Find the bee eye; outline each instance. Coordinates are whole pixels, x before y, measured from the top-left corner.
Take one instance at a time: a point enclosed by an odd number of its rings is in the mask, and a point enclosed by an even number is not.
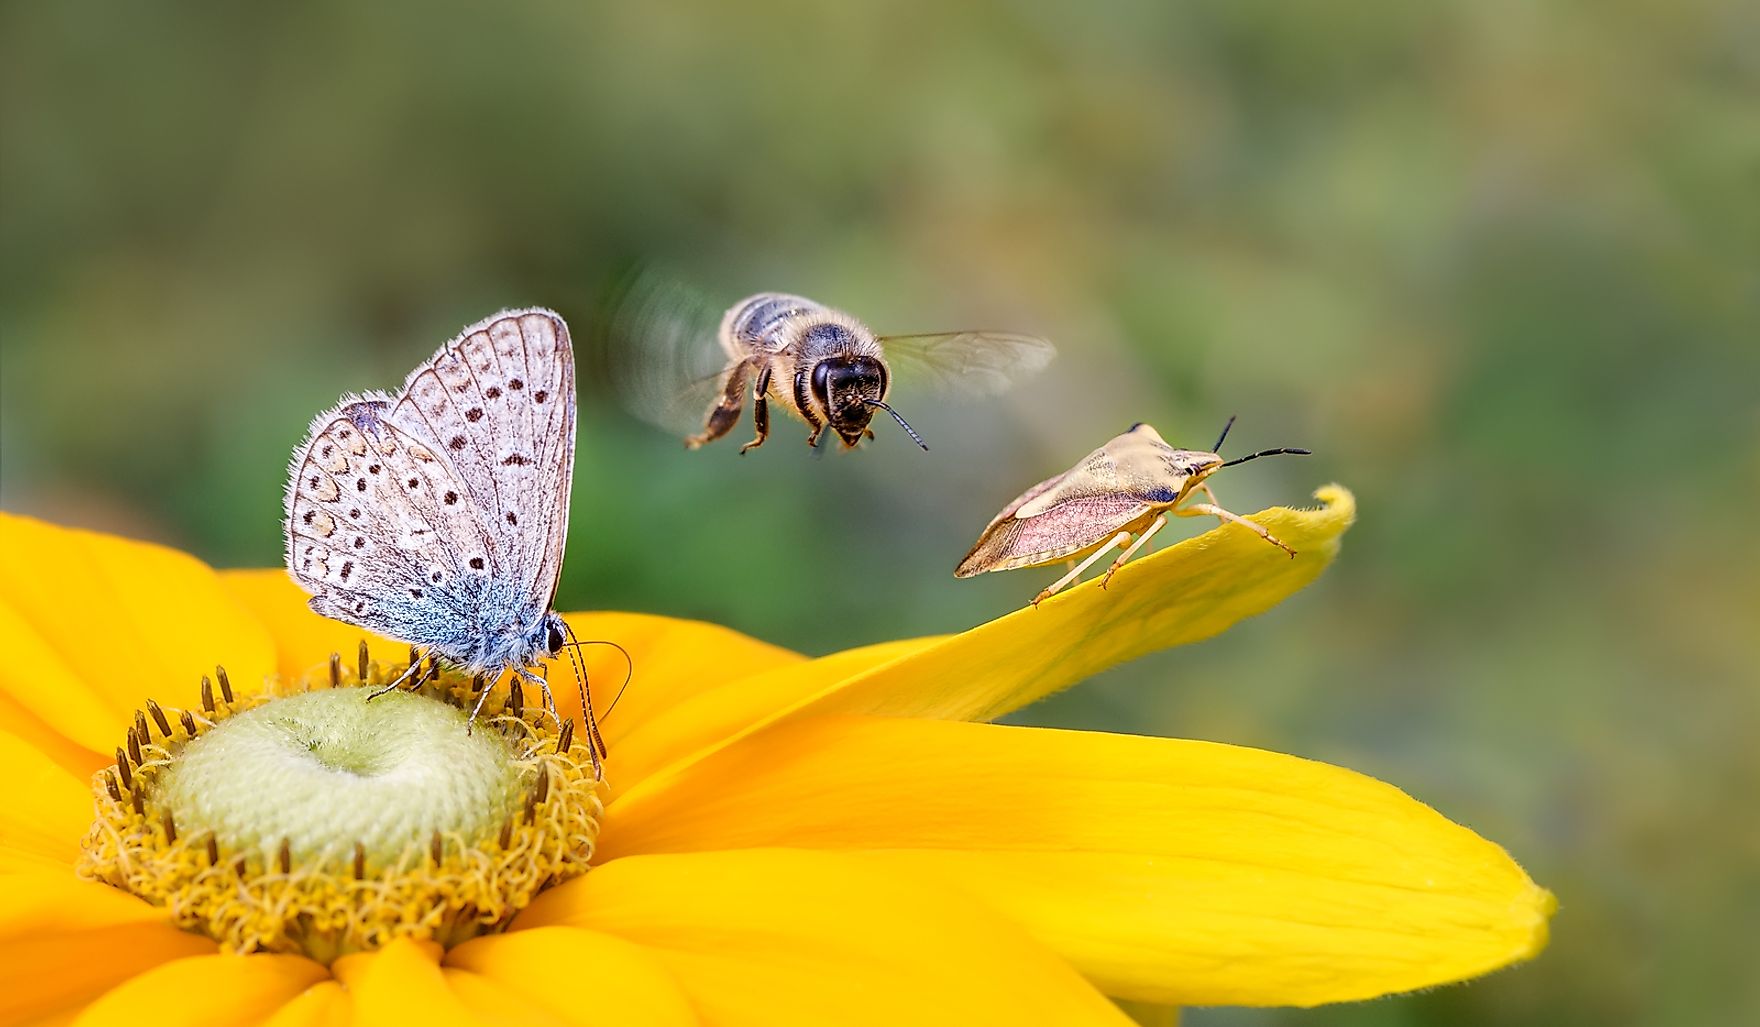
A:
[[[828,394],[831,362],[827,360],[819,363],[813,368],[811,386],[814,397],[823,405],[829,405]]]

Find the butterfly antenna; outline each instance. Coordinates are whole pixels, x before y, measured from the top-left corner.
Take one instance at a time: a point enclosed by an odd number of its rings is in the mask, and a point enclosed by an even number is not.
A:
[[[1276,448],[1257,452],[1223,463],[1220,467],[1225,467],[1243,463],[1261,457],[1276,455],[1312,455],[1312,451],[1299,448]]]
[[[1215,443],[1210,450],[1211,453],[1219,453],[1222,445],[1232,426],[1236,419],[1236,416],[1231,415],[1225,425]]]
[[[924,451],[929,451],[927,445],[918,434],[899,413],[883,401],[872,399],[865,400],[869,405],[878,407],[887,411],[907,433],[912,440]]]
[[[579,681],[583,707],[583,721],[588,734],[588,741],[596,767],[600,758],[608,756],[608,750],[599,729],[597,719],[593,711],[590,693],[590,684],[580,650],[585,644],[607,644],[619,649],[629,659],[627,651],[613,642],[580,642],[569,624],[563,619],[563,627],[569,638],[569,645]],[[633,660],[630,665],[633,674]]]

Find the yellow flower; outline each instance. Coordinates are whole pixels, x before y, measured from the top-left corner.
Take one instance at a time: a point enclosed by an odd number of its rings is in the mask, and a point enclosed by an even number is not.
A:
[[[239,690],[300,680],[360,644],[359,630],[312,615],[281,571],[216,572],[176,551],[9,516],[0,522],[0,771],[8,796],[0,822],[0,1022],[693,1024],[1128,1023],[1108,996],[1158,1004],[1310,1004],[1362,998],[1466,979],[1536,953],[1553,903],[1503,851],[1389,786],[1348,771],[1276,753],[1202,742],[982,724],[1125,659],[1212,635],[1279,602],[1322,572],[1355,512],[1349,492],[1328,487],[1318,510],[1275,509],[1252,515],[1302,554],[1292,561],[1239,528],[1221,528],[1125,567],[1106,592],[1091,584],[958,635],[887,643],[812,659],[702,623],[628,614],[570,614],[579,636],[617,640],[633,654],[636,679],[607,723],[604,810],[590,869],[550,886],[504,924],[450,946],[406,938],[324,963],[300,954],[229,954],[212,938],[174,926],[170,910],[73,872],[120,747],[147,701],[199,712],[198,681],[221,663]],[[596,682],[622,676],[615,655],[593,650]]]

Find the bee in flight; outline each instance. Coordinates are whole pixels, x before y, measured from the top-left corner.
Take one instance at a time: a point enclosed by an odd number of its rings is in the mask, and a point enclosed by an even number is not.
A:
[[[998,394],[1019,378],[1042,369],[1056,352],[1049,342],[1035,336],[999,331],[967,331],[880,336],[851,315],[797,295],[764,292],[738,301],[721,318],[716,346],[707,337],[707,319],[678,316],[689,300],[678,287],[645,278],[627,292],[611,322],[611,376],[638,415],[679,430],[698,429],[684,440],[693,450],[727,435],[739,422],[749,395],[755,433],[741,453],[763,444],[769,434],[772,403],[806,423],[809,445],[816,447],[829,429],[847,449],[875,436],[869,425],[877,410],[885,410],[919,447],[928,448],[919,435],[888,402],[896,372],[913,389],[919,384],[972,394]]]

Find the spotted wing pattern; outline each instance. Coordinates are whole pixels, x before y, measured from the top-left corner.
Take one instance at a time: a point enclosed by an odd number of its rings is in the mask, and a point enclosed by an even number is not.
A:
[[[286,500],[287,566],[295,581],[311,593],[314,611],[426,647],[465,665],[476,665],[495,630],[525,623],[548,607],[561,565],[573,459],[575,400],[572,354],[565,324],[548,310],[509,311],[473,325],[410,375],[401,393],[354,396],[316,418],[307,440],[295,453]]]

